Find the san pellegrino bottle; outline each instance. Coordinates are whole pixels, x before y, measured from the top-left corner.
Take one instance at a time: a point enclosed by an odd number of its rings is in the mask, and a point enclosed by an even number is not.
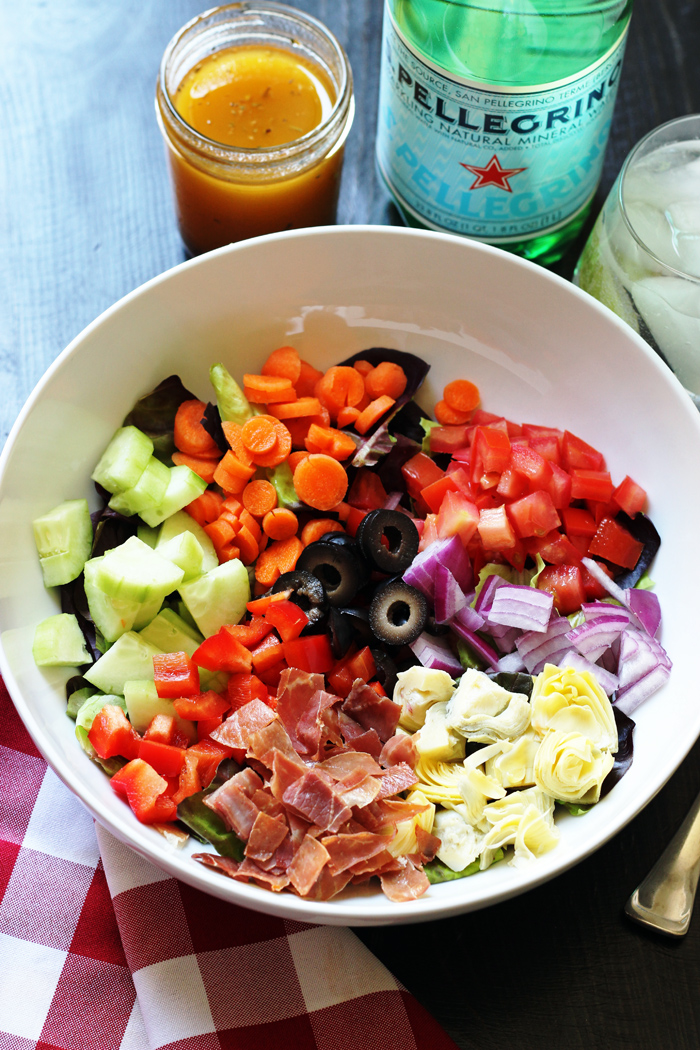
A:
[[[632,0],[385,0],[377,145],[378,169],[408,225],[452,232],[489,242],[546,264],[559,259],[583,225],[600,178],[621,69]]]

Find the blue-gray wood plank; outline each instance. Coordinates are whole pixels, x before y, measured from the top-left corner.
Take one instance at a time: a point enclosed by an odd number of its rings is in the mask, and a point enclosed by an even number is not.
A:
[[[51,361],[84,326],[122,295],[185,258],[175,227],[153,98],[156,74],[163,49],[176,29],[206,6],[199,0],[0,0],[0,442],[4,439],[25,398]],[[700,786],[700,744],[696,747],[669,784],[629,827],[579,867],[529,894],[482,912],[420,926],[362,930],[358,934],[435,1015],[464,1050],[560,1050],[696,1050],[700,1045],[700,915],[683,943],[663,941],[628,923],[621,912],[625,900],[671,837]],[[700,13],[696,0],[637,0],[599,199],[600,205],[630,147],[654,126],[684,113],[700,111]],[[355,75],[357,118],[348,143],[338,219],[344,223],[399,221],[375,175],[373,156],[382,0],[297,0],[297,5],[330,25],[348,51]],[[569,276],[577,249],[558,269]]]

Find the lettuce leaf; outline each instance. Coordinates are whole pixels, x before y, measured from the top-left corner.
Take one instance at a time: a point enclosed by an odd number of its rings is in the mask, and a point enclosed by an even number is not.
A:
[[[154,445],[154,455],[168,466],[172,465],[171,457],[175,447],[173,439],[174,421],[178,408],[184,401],[193,400],[196,396],[186,389],[177,375],[172,375],[160,383],[153,391],[139,399],[124,420],[122,426],[133,425],[150,437]]]
[[[230,857],[242,862],[244,855],[244,844],[233,832],[228,830],[222,820],[214,811],[204,804],[204,798],[212,792],[213,788],[208,788],[203,791],[184,799],[179,805],[177,811],[178,819],[198,837],[210,842],[221,856]]]
[[[435,884],[459,879],[471,876],[479,872],[480,868],[480,861],[477,859],[461,871],[455,872],[436,858],[422,867],[430,883]],[[495,852],[493,863],[496,863],[504,858],[504,852],[501,848]]]

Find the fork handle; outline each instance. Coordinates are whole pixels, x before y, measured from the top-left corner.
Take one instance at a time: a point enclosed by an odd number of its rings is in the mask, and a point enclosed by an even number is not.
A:
[[[696,891],[700,874],[700,796],[699,794],[683,823],[666,849],[647,876],[630,897],[625,907],[626,914],[635,921],[671,936],[684,936],[689,928]]]

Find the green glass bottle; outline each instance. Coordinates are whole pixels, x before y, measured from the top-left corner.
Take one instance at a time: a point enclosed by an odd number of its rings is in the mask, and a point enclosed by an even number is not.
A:
[[[583,225],[600,178],[621,68],[633,0],[385,0],[377,146],[377,160],[380,173],[408,225],[452,232],[476,238],[546,264],[560,259]]]

